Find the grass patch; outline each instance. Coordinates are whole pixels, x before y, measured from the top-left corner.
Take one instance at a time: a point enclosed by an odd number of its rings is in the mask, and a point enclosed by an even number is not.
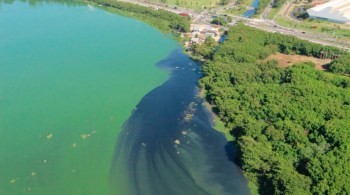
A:
[[[230,129],[227,128],[224,122],[222,122],[218,116],[213,112],[213,106],[206,101],[205,102],[204,100],[203,105],[211,114],[214,125],[213,128],[219,132],[223,133],[227,141],[233,141],[234,139],[232,135],[230,133]],[[205,94],[207,94],[206,90],[205,89],[201,89],[199,96],[205,99]]]
[[[280,9],[281,8],[271,8],[271,9],[267,17],[269,18],[267,19],[273,19],[277,14]]]
[[[259,190],[257,185],[250,181],[248,183],[248,187],[250,191],[251,195],[259,195],[259,191],[258,193]]]
[[[214,116],[213,123],[214,121],[214,126],[213,128],[218,131],[222,133],[223,133],[227,140],[228,141],[232,141],[234,140],[232,135],[230,133],[230,129],[229,129],[225,126],[224,122],[223,122],[216,116]]]
[[[275,19],[276,22],[281,25],[287,27],[295,28],[301,30],[312,32],[320,34],[325,34],[329,36],[336,37],[341,39],[350,40],[350,26],[346,26],[343,24],[332,23],[327,21],[315,20],[311,19],[307,19],[298,23],[287,18],[281,16],[277,16]]]

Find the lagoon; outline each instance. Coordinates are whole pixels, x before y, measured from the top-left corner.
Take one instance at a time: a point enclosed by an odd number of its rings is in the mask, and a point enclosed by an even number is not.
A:
[[[210,115],[202,105],[202,99],[197,96],[196,84],[200,76],[199,67],[187,56],[183,53],[175,41],[142,22],[129,18],[120,16],[96,7],[82,3],[31,1],[27,3],[19,1],[0,1],[0,194],[50,194],[54,195],[69,194],[147,194],[248,194],[247,183],[237,166],[232,163],[226,154],[227,143],[224,136],[214,130],[211,123]]]
[[[168,73],[155,67],[156,63],[167,55],[177,46],[175,42],[149,26],[136,20],[114,14],[86,5],[66,5],[55,3],[39,3],[32,5],[18,1],[11,4],[2,3],[0,10],[0,171],[0,194],[18,194],[24,192],[34,194],[110,194],[109,173],[117,134],[135,106],[146,93],[166,80]]]

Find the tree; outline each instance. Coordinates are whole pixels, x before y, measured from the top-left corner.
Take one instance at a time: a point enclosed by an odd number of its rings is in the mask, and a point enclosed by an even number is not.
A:
[[[202,55],[207,60],[202,69],[204,75],[199,84],[201,88],[205,88],[207,101],[212,104],[215,112],[230,131],[236,143],[238,151],[237,163],[241,166],[249,180],[257,185],[261,194],[350,194],[350,184],[347,180],[350,176],[350,168],[349,164],[350,152],[350,78],[315,70],[313,63],[301,63],[285,68],[279,67],[277,61],[265,61],[266,57],[275,52],[290,53],[318,57],[321,52],[342,54],[330,64],[330,70],[337,73],[347,73],[350,61],[349,54],[332,47],[325,47],[289,36],[261,31],[240,24],[231,28],[224,43],[217,47],[210,39],[202,46],[197,46],[197,55]]]
[[[220,0],[220,5],[227,5],[229,1],[230,0]]]

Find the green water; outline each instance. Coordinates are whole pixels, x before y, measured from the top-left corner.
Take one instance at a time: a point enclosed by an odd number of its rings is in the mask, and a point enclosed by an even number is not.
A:
[[[112,194],[109,172],[117,137],[123,123],[130,115],[135,106],[145,94],[166,80],[169,74],[155,66],[158,61],[164,58],[176,47],[176,43],[149,26],[136,20],[112,14],[91,6],[70,6],[54,3],[41,3],[34,6],[18,1],[8,4],[0,0],[0,194],[53,194]]]

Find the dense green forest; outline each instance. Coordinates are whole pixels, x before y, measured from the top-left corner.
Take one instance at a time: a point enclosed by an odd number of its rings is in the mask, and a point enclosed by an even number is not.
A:
[[[331,63],[330,66],[330,71],[334,72],[335,73],[346,74],[350,74],[350,54],[344,54],[342,55]]]
[[[226,41],[217,48],[209,38],[203,46],[194,47],[193,55],[202,55],[206,60],[203,66],[204,75],[199,84],[201,88],[205,90],[206,98],[213,106],[213,110],[224,123],[234,139],[234,143],[238,150],[237,161],[250,181],[257,185],[259,193],[268,195],[275,194],[350,194],[350,81],[349,77],[322,71],[315,70],[314,65],[307,62],[296,64],[287,68],[280,68],[276,61],[263,61],[266,57],[275,52],[292,53],[318,57],[321,51],[346,54],[342,51],[335,48],[322,46],[292,37],[279,34],[263,32],[240,24],[230,29]],[[340,60],[346,58],[340,58],[333,63],[344,64],[349,64],[349,60]],[[208,49],[213,46],[217,49]]]
[[[159,29],[164,32],[188,32],[190,29],[190,18],[181,16],[177,14],[161,9],[157,10],[150,8],[129,3],[123,2],[116,0],[88,0],[108,7],[112,7],[122,11],[125,15],[139,19]]]

